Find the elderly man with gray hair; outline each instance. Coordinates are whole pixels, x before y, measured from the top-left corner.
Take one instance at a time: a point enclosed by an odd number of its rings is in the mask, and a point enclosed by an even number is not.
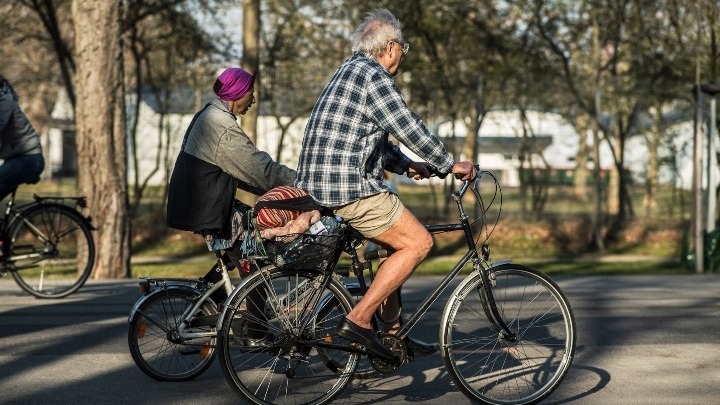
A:
[[[387,9],[380,9],[368,14],[355,31],[352,38],[352,54],[335,73],[317,100],[305,130],[295,186],[308,191],[319,205],[330,208],[367,238],[394,251],[381,265],[369,290],[337,328],[339,336],[362,345],[372,355],[387,361],[393,360],[392,352],[381,343],[371,325],[371,319],[376,310],[383,323],[384,331],[391,333],[398,331],[400,316],[398,290],[429,252],[433,244],[432,237],[411,212],[406,209],[384,179],[384,171],[410,176],[417,180],[429,177],[428,164],[434,165],[441,173],[453,173],[465,180],[475,179],[476,173],[472,162],[455,162],[438,138],[432,134],[418,116],[409,110],[394,80],[409,46],[402,34],[399,21]],[[436,351],[434,347],[405,338],[404,342],[409,352],[415,355],[429,354]],[[390,134],[426,161],[414,162],[389,141]]]

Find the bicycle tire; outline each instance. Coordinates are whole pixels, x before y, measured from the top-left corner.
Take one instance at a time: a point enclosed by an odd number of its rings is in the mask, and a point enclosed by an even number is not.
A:
[[[480,292],[482,278],[478,272],[471,273],[456,289],[446,305],[441,323],[440,338],[441,353],[448,372],[460,390],[475,403],[499,405],[536,404],[548,396],[559,386],[569,369],[575,352],[575,322],[571,307],[561,290],[550,278],[533,268],[514,264],[504,264],[492,269],[495,279],[492,288],[498,310],[507,325],[518,338],[514,341],[502,338],[498,328],[487,319]]]
[[[312,341],[338,342],[335,330],[341,319],[352,309],[353,299],[342,285],[334,279],[322,290],[317,289],[322,276],[318,272],[309,270],[281,270],[276,268],[257,272],[248,278],[230,297],[221,317],[221,328],[218,334],[219,359],[223,373],[228,383],[245,402],[254,404],[301,405],[321,405],[332,401],[350,381],[359,355],[354,353],[317,346]],[[310,294],[293,293],[304,280],[311,287]],[[256,336],[263,332],[262,345],[250,344],[256,340],[250,338],[251,330],[258,330]],[[338,303],[321,309],[321,302]]]
[[[187,381],[199,376],[208,369],[217,354],[215,346],[216,338],[203,338],[190,341],[172,341],[170,336],[182,320],[182,314],[196,302],[197,295],[191,291],[180,289],[169,289],[150,297],[138,307],[136,314],[130,322],[128,333],[128,344],[131,355],[137,366],[147,375],[158,381]],[[198,316],[208,316],[218,313],[213,304],[207,301],[199,307]],[[217,329],[211,325],[189,329],[193,331],[213,332]]]
[[[11,272],[16,283],[25,291],[39,298],[61,298],[72,294],[84,285],[93,270],[95,255],[95,246],[90,226],[85,218],[76,211],[61,204],[45,203],[29,207],[11,224],[7,251],[11,266]],[[23,258],[24,255],[41,253],[41,256]],[[48,240],[42,240],[38,234],[46,236]]]

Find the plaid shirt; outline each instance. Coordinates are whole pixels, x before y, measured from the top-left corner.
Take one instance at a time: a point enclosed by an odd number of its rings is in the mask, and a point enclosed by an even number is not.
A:
[[[306,127],[300,156],[295,185],[309,192],[321,206],[338,207],[368,196],[391,190],[383,179],[384,169],[402,175],[408,170],[411,160],[389,141],[390,134],[416,154],[435,166],[442,172],[450,172],[454,161],[439,139],[430,133],[419,117],[408,109],[390,73],[372,57],[357,53],[346,60],[336,72],[321,94],[314,107]]]

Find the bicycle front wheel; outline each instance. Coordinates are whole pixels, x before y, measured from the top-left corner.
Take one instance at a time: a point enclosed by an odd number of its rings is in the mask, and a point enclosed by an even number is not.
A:
[[[443,358],[449,373],[461,391],[473,401],[483,404],[535,404],[548,396],[561,382],[570,367],[574,354],[576,333],[574,319],[570,305],[558,286],[544,274],[530,267],[512,264],[505,264],[491,269],[496,278],[492,289],[497,308],[503,320],[515,336],[509,338],[487,318],[485,308],[488,302],[484,298],[481,275],[475,271],[459,285],[448,302],[444,311],[440,339]]]
[[[313,271],[272,269],[255,272],[230,298],[221,320],[221,329],[218,334],[218,348],[221,367],[227,381],[240,397],[251,404],[306,405],[318,405],[330,402],[348,383],[357,364],[358,354],[348,352],[334,346],[339,341],[334,331],[342,317],[349,313],[353,304],[352,298],[338,281],[332,279],[326,287],[322,287],[323,276]]]
[[[179,289],[169,289],[161,292],[149,298],[138,307],[136,314],[130,322],[128,333],[128,344],[131,355],[136,364],[145,374],[159,381],[186,381],[196,377],[208,369],[216,355],[215,345],[216,341],[215,320],[211,317],[218,312],[209,301],[203,303],[185,331],[191,333],[210,335],[206,337],[186,338],[178,335],[178,328],[183,321],[183,314],[196,303],[197,295],[190,291]],[[204,322],[202,318],[211,320]],[[195,327],[194,320],[199,324]]]
[[[56,204],[40,204],[32,207],[23,212],[22,216],[18,217],[11,227],[7,261],[11,264],[12,274],[16,282],[22,289],[39,298],[61,298],[73,293],[83,285],[91,274],[95,257],[95,247],[89,225],[81,215],[68,207]]]

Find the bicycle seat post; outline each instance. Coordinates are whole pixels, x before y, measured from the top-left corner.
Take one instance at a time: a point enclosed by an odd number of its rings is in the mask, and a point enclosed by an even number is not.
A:
[[[11,210],[14,205],[15,200],[16,196],[17,188],[18,187],[14,188],[10,195],[10,197],[6,205],[6,209],[5,214],[6,216],[10,214]]]
[[[229,275],[229,271],[234,268],[234,264],[231,260],[229,256],[226,251],[216,250],[215,254],[217,258],[217,264],[216,266],[221,275],[221,277],[224,283],[224,288],[227,295],[229,296],[234,288]]]

